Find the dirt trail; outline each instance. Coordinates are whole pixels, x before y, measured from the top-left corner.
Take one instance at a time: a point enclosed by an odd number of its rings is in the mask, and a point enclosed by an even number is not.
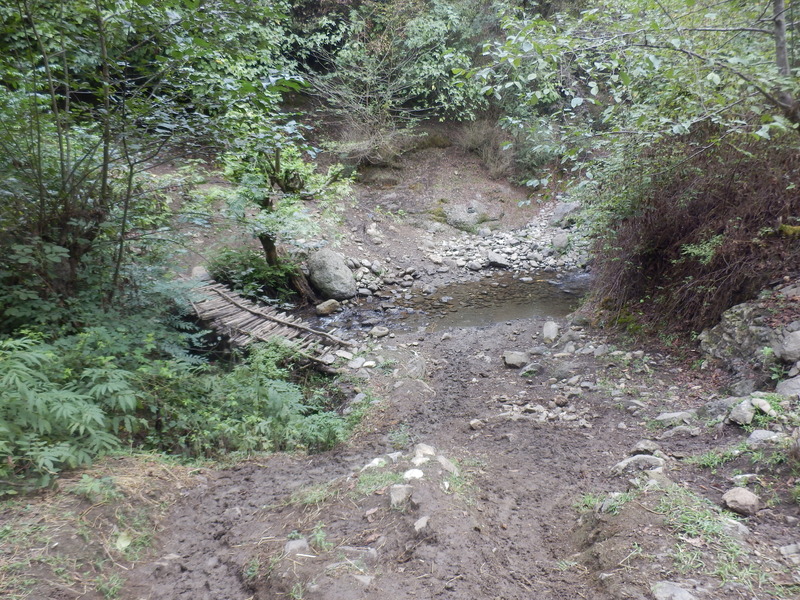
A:
[[[611,474],[611,467],[626,457],[640,439],[654,437],[646,423],[663,409],[680,410],[712,397],[711,383],[685,371],[671,359],[626,348],[614,353],[601,333],[565,319],[556,319],[562,334],[569,331],[575,349],[565,354],[558,343],[541,348],[546,316],[428,333],[393,327],[394,337],[374,341],[369,356],[379,356],[389,368],[373,370],[360,386],[382,400],[357,436],[345,446],[314,456],[278,455],[197,477],[197,483],[173,509],[161,532],[155,557],[132,568],[119,598],[142,599],[244,600],[250,598],[355,599],[359,598],[564,599],[652,598],[650,586],[661,579],[678,579],[699,598],[749,598],[744,587],[715,588],[698,569],[680,575],[674,568],[664,518],[644,491],[630,506],[624,524],[597,510],[582,514],[574,506],[587,494],[624,493],[635,474]],[[454,233],[425,219],[425,210],[447,193],[454,202],[479,193],[485,199],[503,196],[506,209],[495,227],[512,229],[535,217],[535,210],[516,207],[521,191],[490,180],[475,159],[453,148],[424,150],[408,159],[404,170],[385,172],[377,184],[359,186],[359,208],[348,212],[343,253],[402,264],[425,264],[425,254],[417,247],[420,237],[436,240]],[[503,364],[504,351],[539,348],[538,373],[527,377]],[[680,457],[704,449],[710,442],[680,435],[664,443]],[[422,275],[435,285],[472,275],[463,271]],[[374,222],[388,232],[381,244],[372,244],[362,233]],[[375,205],[388,202],[402,219],[376,215]],[[670,458],[669,475],[681,468]],[[423,473],[419,480],[408,475],[413,468]],[[718,492],[704,488],[716,503]]]

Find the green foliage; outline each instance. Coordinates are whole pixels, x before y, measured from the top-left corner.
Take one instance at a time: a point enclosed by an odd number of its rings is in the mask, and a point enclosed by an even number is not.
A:
[[[136,390],[130,385],[130,373],[119,368],[112,360],[99,360],[96,365],[75,369],[68,366],[68,358],[57,355],[54,348],[29,337],[12,340],[0,340],[0,451],[3,459],[0,475],[8,484],[21,474],[34,473],[40,485],[47,485],[61,468],[88,464],[94,455],[118,447],[118,435],[135,430],[139,423],[133,416],[137,401]]]
[[[321,394],[305,393],[301,387],[286,380],[288,372],[279,364],[291,355],[291,350],[278,344],[256,345],[246,359],[227,373],[202,377],[186,372],[147,374],[148,386],[154,391],[142,401],[150,406],[157,429],[149,438],[148,445],[182,451],[191,455],[214,456],[220,453],[238,451],[248,452],[293,449],[324,450],[343,440],[349,429],[346,420],[326,405],[326,398]]]
[[[238,291],[244,296],[268,303],[277,300],[287,300],[293,293],[288,284],[288,278],[297,272],[296,266],[288,262],[284,262],[276,266],[271,266],[267,264],[263,253],[249,248],[239,249],[227,248],[212,256],[208,265],[209,271],[215,280],[225,284]]]

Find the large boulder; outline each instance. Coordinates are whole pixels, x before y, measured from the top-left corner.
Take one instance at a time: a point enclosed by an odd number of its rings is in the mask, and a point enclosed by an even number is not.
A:
[[[352,298],[357,295],[357,286],[353,275],[340,254],[326,248],[318,251],[311,255],[307,262],[311,282],[323,297],[341,300]]]

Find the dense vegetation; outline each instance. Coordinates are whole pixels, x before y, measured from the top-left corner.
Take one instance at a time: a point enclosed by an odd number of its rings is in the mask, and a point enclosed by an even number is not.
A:
[[[95,454],[126,444],[192,454],[291,447],[322,448],[338,441],[352,423],[337,414],[335,395],[294,383],[286,351],[262,348],[225,367],[210,365],[200,351],[204,335],[185,319],[190,291],[169,273],[170,255],[180,244],[165,189],[190,189],[195,171],[164,179],[152,171],[166,157],[213,156],[229,183],[228,208],[262,245],[263,257],[246,252],[223,252],[212,265],[216,274],[260,297],[304,291],[291,255],[314,238],[314,223],[303,217],[303,201],[313,197],[335,207],[348,188],[347,168],[318,169],[304,116],[286,113],[286,105],[321,107],[334,154],[351,165],[386,163],[409,148],[419,120],[436,118],[480,123],[482,133],[474,148],[488,156],[508,156],[497,172],[527,183],[539,196],[566,190],[590,207],[585,224],[597,239],[597,303],[627,317],[634,313],[696,329],[711,324],[725,308],[800,265],[800,211],[798,22],[793,1],[611,0],[526,3],[523,9],[501,0],[300,1],[260,0],[17,0],[0,5],[0,424],[1,480],[9,491],[31,476],[46,484],[62,467],[84,464]],[[191,219],[208,219],[201,205],[191,205]]]

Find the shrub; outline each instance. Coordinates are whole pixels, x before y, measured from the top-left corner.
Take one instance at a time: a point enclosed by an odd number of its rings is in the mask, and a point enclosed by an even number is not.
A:
[[[228,248],[221,251],[212,257],[209,263],[209,271],[214,279],[229,286],[246,297],[265,302],[271,302],[288,299],[293,293],[290,287],[289,278],[297,272],[296,265],[286,262],[273,266],[268,265],[264,257],[264,253],[251,248]]]
[[[597,265],[593,300],[618,313],[635,308],[648,321],[666,321],[677,327],[698,331],[716,322],[727,308],[753,297],[771,281],[795,272],[800,260],[800,239],[782,234],[780,224],[796,224],[800,216],[800,160],[794,138],[774,139],[769,143],[754,137],[722,137],[710,127],[699,132],[643,148],[636,148],[606,164],[604,171],[581,194],[594,209]]]

